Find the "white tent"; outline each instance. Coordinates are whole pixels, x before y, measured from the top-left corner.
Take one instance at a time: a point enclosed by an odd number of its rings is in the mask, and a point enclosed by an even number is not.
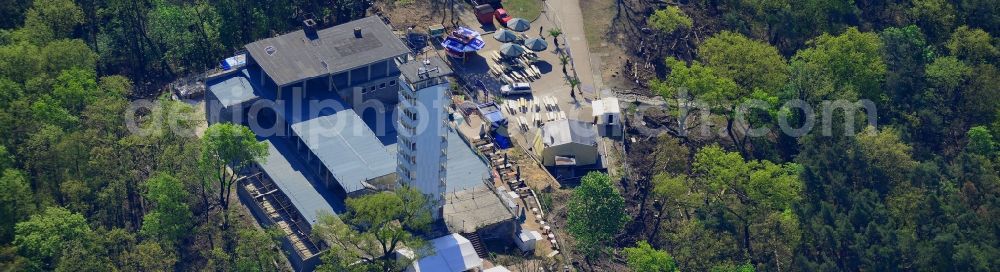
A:
[[[413,263],[407,270],[411,272],[419,272],[423,271],[432,272],[443,271],[460,272],[482,267],[483,261],[477,254],[471,242],[467,239],[458,234],[453,233],[430,241],[434,249],[434,255],[425,257]]]
[[[497,267],[490,268],[483,271],[484,272],[511,272],[510,270],[503,266],[495,266]]]

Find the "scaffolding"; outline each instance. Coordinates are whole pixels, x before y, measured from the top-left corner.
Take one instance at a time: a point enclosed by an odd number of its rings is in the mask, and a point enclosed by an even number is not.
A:
[[[315,241],[310,237],[311,227],[285,194],[281,192],[271,179],[262,171],[258,167],[254,167],[252,177],[244,180],[243,188],[253,198],[254,202],[264,213],[271,225],[276,226],[283,231],[289,242],[303,260],[309,259],[323,252],[327,247],[323,241]]]

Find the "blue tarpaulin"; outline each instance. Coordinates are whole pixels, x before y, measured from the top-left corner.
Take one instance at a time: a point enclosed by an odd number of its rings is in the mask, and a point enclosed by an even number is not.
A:
[[[495,145],[500,149],[506,149],[512,147],[512,143],[511,140],[508,135],[502,135],[505,133],[499,133],[499,132],[495,130],[490,133],[492,138],[493,138]]]
[[[459,27],[458,29],[452,32],[452,34],[445,38],[441,45],[452,51],[462,53],[478,51],[484,47],[485,43],[479,33],[473,30],[463,27]]]
[[[224,70],[229,70],[238,67],[244,66],[246,63],[246,55],[244,54],[239,54],[241,55],[234,56],[221,61],[220,65],[223,71]]]

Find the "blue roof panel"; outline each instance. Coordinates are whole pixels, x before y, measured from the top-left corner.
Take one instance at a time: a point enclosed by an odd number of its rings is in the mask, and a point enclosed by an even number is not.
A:
[[[305,177],[310,174],[304,165],[295,160],[286,159],[293,151],[288,149],[281,140],[273,142],[269,139],[264,141],[268,146],[268,157],[259,164],[266,174],[289,199],[298,211],[311,225],[315,223],[320,212],[336,215],[335,208],[331,206],[331,202],[340,204],[341,200],[334,197],[328,191],[317,188]],[[342,206],[339,210],[343,210]]]
[[[365,188],[365,182],[376,178],[395,173],[396,161],[386,148],[358,115],[352,110],[340,110],[332,115],[324,116],[293,124],[292,129],[312,152],[326,167],[348,194]]]
[[[486,164],[458,134],[454,129],[448,128],[447,166],[446,180],[448,192],[459,191],[485,185],[482,179],[490,177],[490,171]]]
[[[227,108],[231,106],[256,99],[260,97],[260,93],[248,80],[249,76],[246,69],[241,70],[222,77],[217,79],[214,79],[206,83],[208,89],[222,105]]]

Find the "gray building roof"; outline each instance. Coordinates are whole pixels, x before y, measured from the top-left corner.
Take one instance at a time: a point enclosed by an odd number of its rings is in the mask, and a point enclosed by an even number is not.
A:
[[[317,38],[311,39],[301,30],[275,37],[256,41],[245,46],[252,58],[279,87],[304,80],[337,73],[409,53],[410,51],[402,42],[378,16],[368,17],[317,31]],[[355,28],[361,28],[361,38],[356,37],[354,33]]]
[[[446,181],[447,191],[451,192],[480,187],[485,187],[483,179],[491,178],[489,169],[484,161],[480,159],[458,134],[455,130],[449,128],[447,137],[448,145],[447,149],[446,174]]]
[[[593,124],[588,122],[567,119],[563,119],[546,123],[541,130],[543,143],[547,146],[556,146],[569,143],[576,143],[584,145],[597,145],[597,133],[593,128]]]
[[[234,105],[253,100],[259,97],[259,94],[249,81],[247,71],[244,69],[239,71],[231,73],[220,78],[209,80],[206,84],[210,93],[220,102],[222,106],[227,108]]]
[[[287,196],[295,208],[311,225],[315,223],[320,212],[336,215],[336,213],[331,205],[307,179],[304,175],[304,171],[309,171],[303,165],[296,163],[290,162],[276,146],[284,148],[283,143],[276,143],[269,140],[265,140],[268,146],[268,155],[264,161],[258,163],[262,169],[277,186],[283,194]]]
[[[292,130],[333,175],[348,194],[366,188],[364,182],[395,173],[397,160],[386,149],[373,132],[353,110],[347,109],[331,115],[315,118],[292,125]]]
[[[472,233],[482,227],[489,226],[501,222],[512,219],[514,216],[503,201],[489,188],[485,186],[481,186],[473,189],[463,190],[455,192],[448,192],[445,196],[445,203],[442,212],[444,221],[449,232],[456,233]]]
[[[426,79],[450,75],[453,71],[440,57],[433,56],[423,59],[419,59],[400,64],[399,69],[401,73],[407,81],[413,83],[425,80]]]

